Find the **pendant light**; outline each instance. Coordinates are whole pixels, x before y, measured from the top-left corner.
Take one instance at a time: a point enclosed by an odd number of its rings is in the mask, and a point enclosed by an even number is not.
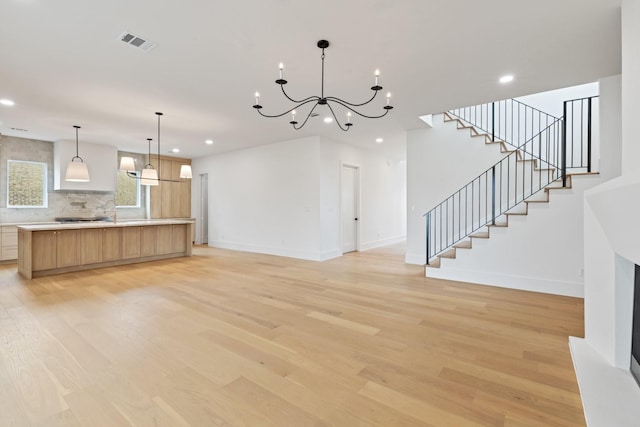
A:
[[[123,156],[121,159],[119,170],[126,172],[135,172],[135,162],[133,157]]]
[[[76,154],[68,164],[65,175],[65,181],[76,182],[89,182],[90,180],[88,169],[82,158],[78,154],[78,130],[81,127],[76,125],[77,126],[73,126],[76,130]]]
[[[192,170],[190,165],[181,165],[180,174],[180,178],[191,179],[192,179]]]
[[[150,186],[155,186],[159,185],[158,174],[157,170],[155,170],[153,166],[150,162],[151,150],[151,143],[152,139],[147,137],[148,145],[148,162],[142,171],[140,183],[141,185]]]
[[[148,162],[139,176],[136,172],[134,158],[125,156],[121,157],[119,170],[127,172],[129,177],[141,180],[141,185],[150,185],[154,186],[159,185],[159,181],[168,182],[184,182],[182,181],[167,179],[159,179],[160,159],[161,152],[160,147],[160,119],[163,114],[162,112],[156,112],[158,119],[158,125],[157,129],[158,135],[157,142],[158,158],[158,166],[156,170],[150,162],[151,150],[151,146],[150,146],[152,139],[148,138]],[[192,170],[190,165],[181,165],[180,173],[179,177],[182,179],[192,179]]]

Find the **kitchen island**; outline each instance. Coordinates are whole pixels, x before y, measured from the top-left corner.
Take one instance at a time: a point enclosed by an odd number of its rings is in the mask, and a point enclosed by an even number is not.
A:
[[[150,261],[175,257],[192,256],[192,234],[193,220],[176,220],[137,220],[113,222],[91,222],[27,225],[18,226],[18,272],[27,279],[54,274]]]

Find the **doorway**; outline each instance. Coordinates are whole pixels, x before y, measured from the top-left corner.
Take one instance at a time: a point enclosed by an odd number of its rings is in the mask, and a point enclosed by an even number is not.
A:
[[[351,165],[343,164],[341,170],[341,227],[342,253],[354,252],[358,250],[359,225],[359,190],[360,186],[359,179],[359,167]]]
[[[201,231],[200,240],[201,244],[208,245],[208,174],[200,174],[201,193],[200,197],[201,205],[200,203],[201,209],[201,225],[200,229]]]

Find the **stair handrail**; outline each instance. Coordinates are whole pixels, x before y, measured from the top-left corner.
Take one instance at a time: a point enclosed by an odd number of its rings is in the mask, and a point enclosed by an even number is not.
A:
[[[442,253],[481,228],[490,224],[495,225],[497,218],[556,181],[562,179],[562,186],[566,187],[567,169],[586,168],[587,173],[592,171],[591,158],[593,101],[597,96],[563,101],[563,117],[558,118],[516,148],[498,162],[423,215],[426,221],[426,266],[430,259]],[[585,160],[581,144],[579,162],[575,162],[574,125],[576,104],[580,104],[580,143],[586,145],[587,153]],[[484,195],[485,209],[483,222],[481,218],[481,206],[478,204],[478,220],[475,226],[475,183],[477,182],[479,202],[482,193],[481,182],[483,176],[485,181]],[[440,211],[439,246],[434,246],[434,253],[431,253],[431,229],[438,217],[438,208]],[[455,226],[456,213],[451,214],[452,226],[452,239],[449,239],[449,207],[456,209],[455,197],[458,196],[458,231],[456,239]],[[443,205],[446,209],[446,246],[442,244],[443,232],[442,227]],[[463,190],[465,199],[465,226],[462,234],[461,203]],[[514,174],[515,180],[513,201],[510,192],[511,163],[515,169]],[[468,227],[468,191],[471,185],[471,227]],[[505,164],[507,169],[506,196],[506,204],[502,199],[504,192],[503,171]],[[584,106],[587,102],[586,124],[587,132],[586,141],[583,134]],[[531,162],[529,169],[529,188],[526,189],[525,162]],[[518,162],[522,163],[521,194],[518,184]],[[491,215],[488,209],[489,177],[491,182]],[[534,169],[538,172],[538,184],[534,183]],[[496,174],[499,170],[500,181],[496,182]],[[500,188],[500,192],[496,194],[496,183]],[[434,238],[438,236],[438,230],[434,229]],[[571,118],[571,129],[566,125]],[[567,144],[571,135],[571,145]],[[543,171],[547,172],[543,181]],[[536,143],[538,151],[536,156]]]

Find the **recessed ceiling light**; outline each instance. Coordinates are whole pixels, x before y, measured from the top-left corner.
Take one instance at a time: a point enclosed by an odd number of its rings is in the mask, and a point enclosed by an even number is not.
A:
[[[214,142],[213,140],[209,139],[204,142],[208,145],[212,145]]]
[[[14,106],[15,104],[15,102],[11,100],[7,99],[0,99],[0,104],[7,106]]]
[[[383,138],[376,138],[375,142],[377,143],[381,143],[383,142]]]
[[[331,117],[325,117],[324,120],[325,123],[331,123],[333,122],[333,118]]]
[[[180,151],[180,149],[176,148],[174,148],[170,151],[173,153],[179,153]]]
[[[501,77],[500,76],[499,82],[503,84],[508,83],[514,80],[514,76],[512,75],[505,75]]]

